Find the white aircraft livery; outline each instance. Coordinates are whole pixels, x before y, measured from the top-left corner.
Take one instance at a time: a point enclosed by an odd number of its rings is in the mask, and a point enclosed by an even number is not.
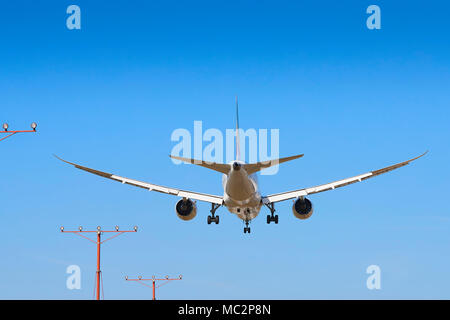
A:
[[[292,212],[297,219],[307,219],[312,215],[313,211],[312,203],[306,196],[330,190],[368,179],[407,165],[411,162],[425,155],[428,151],[417,157],[380,169],[345,179],[312,187],[263,196],[259,193],[256,173],[261,170],[275,165],[302,157],[304,154],[261,162],[248,164],[239,160],[239,122],[237,116],[236,127],[236,160],[226,164],[222,164],[173,156],[171,158],[194,164],[222,173],[223,177],[222,181],[224,192],[223,196],[213,195],[182,190],[144,182],[88,168],[62,159],[56,156],[60,160],[82,170],[123,183],[149,190],[177,196],[181,198],[176,204],[175,209],[177,216],[184,221],[192,220],[197,214],[196,200],[207,202],[211,204],[211,209],[206,222],[219,224],[219,216],[214,213],[219,207],[224,206],[232,213],[238,216],[245,224],[244,233],[250,233],[249,222],[258,215],[262,206],[266,206],[270,211],[270,215],[267,215],[267,223],[278,223],[278,217],[275,213],[274,204],[278,202],[293,199]],[[237,110],[237,99],[236,101],[236,112]]]

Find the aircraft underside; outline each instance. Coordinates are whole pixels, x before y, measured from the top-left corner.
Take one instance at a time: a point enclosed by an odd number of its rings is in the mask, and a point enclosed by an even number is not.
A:
[[[234,214],[245,223],[244,233],[250,233],[250,229],[249,225],[250,221],[257,217],[263,205],[261,195],[257,192],[253,192],[249,198],[244,200],[236,200],[231,197],[226,193],[224,195],[224,201],[223,205],[227,208],[229,212]],[[211,214],[208,218],[208,225],[212,222],[219,223],[219,218],[215,215],[215,211],[221,206],[216,206],[212,206]],[[278,216],[275,221],[275,217],[270,221],[278,222]]]
[[[227,208],[229,212],[234,214],[245,223],[244,233],[250,233],[250,229],[249,224],[252,220],[258,216],[263,205],[261,198],[258,194],[258,199],[254,199],[254,201],[258,201],[256,203],[248,202],[253,204],[253,206],[245,205],[237,205],[234,201],[229,198],[227,202],[222,205]],[[212,205],[211,214],[207,219],[208,224],[214,223],[219,224],[219,216],[215,214],[216,210],[222,206],[218,205]],[[275,210],[270,206],[267,207],[271,210],[271,214],[267,216],[267,223],[270,224],[271,222],[278,223],[278,215],[274,215]]]

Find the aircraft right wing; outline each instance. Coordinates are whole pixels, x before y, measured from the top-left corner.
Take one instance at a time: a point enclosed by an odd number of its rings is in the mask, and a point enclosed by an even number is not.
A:
[[[331,190],[368,179],[382,174],[404,166],[417,159],[425,155],[428,151],[421,155],[412,159],[399,163],[377,170],[368,172],[366,173],[349,178],[325,184],[320,185],[313,187],[301,189],[275,194],[269,195],[262,198],[263,204],[268,204],[282,201],[299,197]]]
[[[221,205],[223,204],[223,197],[219,196],[200,193],[176,189],[139,181],[96,170],[73,163],[60,158],[55,155],[58,159],[77,168],[99,176],[120,182],[123,184],[127,184],[138,187],[167,194],[174,195],[179,197],[193,199]]]

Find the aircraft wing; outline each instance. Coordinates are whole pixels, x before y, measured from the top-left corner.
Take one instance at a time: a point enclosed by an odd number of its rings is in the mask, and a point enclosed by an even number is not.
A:
[[[349,178],[325,184],[320,185],[313,187],[301,189],[275,194],[269,195],[262,198],[263,204],[268,204],[282,201],[308,195],[322,192],[349,185],[350,184],[362,181],[382,174],[404,166],[417,159],[425,155],[428,151],[421,155],[412,159],[399,163],[377,170],[368,172],[366,173]]]
[[[54,157],[77,168],[100,176],[120,182],[123,184],[127,184],[149,190],[150,191],[154,191],[186,198],[203,201],[216,204],[223,205],[223,197],[219,196],[200,193],[170,188],[127,178],[104,172],[93,169],[69,162],[60,158],[57,156]]]

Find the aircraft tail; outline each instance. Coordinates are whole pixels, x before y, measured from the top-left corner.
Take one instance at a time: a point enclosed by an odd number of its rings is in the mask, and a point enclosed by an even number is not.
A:
[[[289,161],[303,157],[303,154],[298,155],[276,159],[249,164],[243,164],[244,168],[248,174],[252,174],[262,170],[279,164],[285,162]],[[222,164],[194,159],[168,155],[173,159],[179,160],[184,162],[201,166],[224,174],[228,174],[231,169],[231,164]],[[236,156],[235,160],[240,162],[240,151],[239,128],[238,98],[236,95]]]
[[[246,170],[247,174],[252,174],[258,172],[262,170],[285,162],[300,158],[304,156],[304,154],[298,155],[276,159],[265,161],[249,164],[243,164],[244,169]],[[231,169],[231,164],[221,164],[213,162],[210,162],[199,160],[174,156],[170,155],[171,158],[182,161],[187,163],[194,164],[225,174],[229,173]]]
[[[296,159],[304,156],[301,154],[299,155],[282,158],[261,162],[250,164],[244,164],[244,168],[245,168],[248,174],[254,173],[266,168],[277,165],[281,163]],[[240,159],[240,148],[239,127],[239,119],[238,98],[236,94],[236,152],[236,160],[239,161]]]
[[[236,160],[240,161],[240,147],[239,130],[239,121],[238,104],[238,98],[236,94]]]
[[[186,163],[188,163],[198,165],[212,170],[226,174],[230,173],[231,166],[228,164],[221,164],[213,162],[204,161],[195,159],[186,158],[175,156],[170,155],[169,154],[170,158],[182,161]]]
[[[285,162],[300,158],[304,156],[304,154],[299,154],[301,155],[298,155],[287,157],[276,159],[265,161],[249,164],[244,164],[243,166],[246,171],[248,174],[252,174],[259,171],[279,164]]]

